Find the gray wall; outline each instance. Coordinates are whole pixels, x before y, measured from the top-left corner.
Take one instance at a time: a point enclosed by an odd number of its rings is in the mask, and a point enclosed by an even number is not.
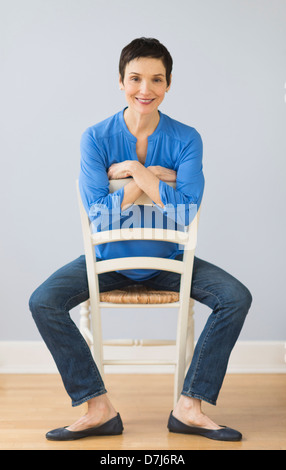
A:
[[[197,128],[204,140],[204,165],[206,184],[199,234],[197,255],[224,268],[248,286],[255,299],[240,340],[285,340],[285,271],[284,267],[285,217],[285,118],[286,114],[285,87],[286,2],[282,0],[146,0],[137,3],[130,0],[0,0],[1,65],[1,98],[1,284],[1,340],[40,340],[39,335],[28,311],[28,299],[33,290],[56,269],[83,253],[83,245],[75,189],[79,168],[79,140],[85,128],[113,114],[125,106],[124,95],[118,89],[118,60],[121,49],[133,38],[144,35],[156,37],[166,44],[174,58],[173,85],[160,110],[172,117]],[[175,313],[141,311],[137,312],[107,312],[104,321],[104,336],[174,337]],[[209,313],[208,308],[196,305],[196,337],[200,331]],[[129,331],[123,330],[122,318],[127,318]],[[71,312],[74,319],[78,322],[78,307]]]

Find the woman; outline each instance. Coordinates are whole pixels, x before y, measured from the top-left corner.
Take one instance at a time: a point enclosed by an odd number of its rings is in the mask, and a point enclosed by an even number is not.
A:
[[[188,222],[190,204],[200,206],[204,187],[204,179],[202,169],[202,143],[199,133],[193,128],[176,121],[161,113],[158,109],[171,85],[172,59],[167,49],[157,39],[138,38],[134,40],[122,50],[119,67],[119,87],[124,91],[128,105],[126,109],[86,130],[81,139],[81,168],[79,181],[82,200],[92,222],[98,221],[103,206],[116,212],[121,223],[128,211],[128,207],[144,192],[154,201],[156,209],[168,218],[168,207],[185,206],[184,215]],[[66,428],[61,428],[48,432],[46,438],[54,440],[70,440],[90,436],[116,434],[122,433],[123,427],[121,419],[109,399],[101,377],[87,345],[69,315],[69,310],[89,298],[86,270],[85,257],[81,256],[54,273],[30,297],[30,308],[37,326],[55,361],[74,406],[87,402],[88,410],[85,416]],[[201,402],[206,401],[215,405],[223,381],[231,351],[238,337],[251,304],[251,295],[246,287],[222,269],[195,257],[191,293],[192,298],[210,307],[212,311],[196,345],[192,362],[186,376],[182,392],[177,404],[169,416],[168,427],[171,432],[195,434],[218,440],[240,440],[242,436],[239,431],[219,426],[202,412]],[[99,287],[102,292],[139,282],[159,290],[165,286],[174,291],[179,290],[180,275],[174,273],[146,270],[104,273],[99,276]],[[146,253],[146,242],[149,255],[180,259],[181,254],[177,245],[166,242],[150,241],[127,241],[98,246],[96,254],[99,259],[108,259],[118,256],[139,256]],[[112,194],[108,194],[109,179],[124,178],[129,176],[133,177],[126,186]],[[171,188],[166,182],[176,181],[176,189]]]

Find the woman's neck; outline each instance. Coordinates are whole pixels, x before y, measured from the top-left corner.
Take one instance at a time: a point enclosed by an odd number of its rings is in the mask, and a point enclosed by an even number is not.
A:
[[[130,132],[135,136],[145,135],[148,136],[152,134],[155,130],[160,120],[160,116],[158,110],[150,115],[144,115],[137,113],[133,112],[133,109],[127,108],[124,113],[124,119],[127,126]]]

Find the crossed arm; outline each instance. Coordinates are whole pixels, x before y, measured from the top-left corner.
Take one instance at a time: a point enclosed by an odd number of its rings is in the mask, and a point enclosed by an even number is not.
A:
[[[134,179],[124,186],[124,195],[121,206],[122,211],[130,205],[144,193],[145,193],[159,206],[164,207],[160,197],[159,188],[160,179],[166,182],[176,182],[176,171],[160,166],[149,166],[147,168],[138,161],[128,160],[122,162],[111,165],[108,171],[108,179],[116,179],[125,178],[130,176]]]

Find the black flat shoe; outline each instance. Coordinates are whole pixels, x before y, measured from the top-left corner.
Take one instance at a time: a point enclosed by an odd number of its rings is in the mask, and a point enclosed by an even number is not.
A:
[[[177,419],[173,415],[171,411],[167,426],[170,432],[188,434],[199,435],[210,439],[224,441],[240,441],[242,438],[242,434],[236,430],[223,426],[221,429],[215,430],[198,427],[190,426],[183,423]]]
[[[67,430],[66,427],[59,428],[49,431],[46,435],[47,440],[61,441],[66,441],[79,439],[92,436],[98,436],[117,435],[122,434],[123,430],[123,424],[119,412],[116,417],[99,426],[86,429],[86,430],[75,432]]]

